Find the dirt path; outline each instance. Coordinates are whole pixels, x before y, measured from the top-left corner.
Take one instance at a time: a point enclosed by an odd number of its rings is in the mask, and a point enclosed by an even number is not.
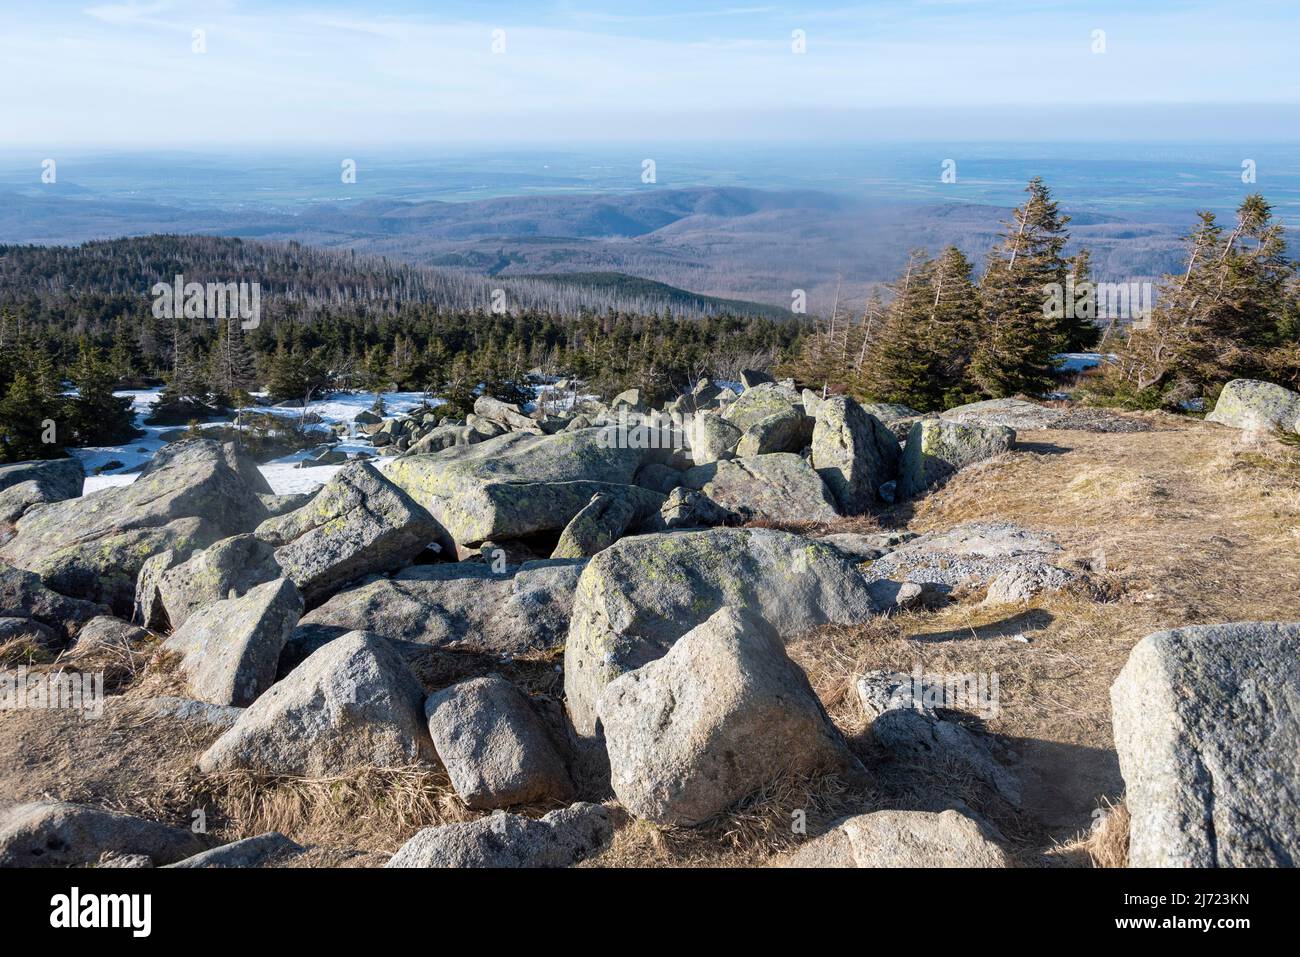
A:
[[[1047,431],[1021,434],[1017,451],[985,467],[961,473],[950,485],[897,516],[915,531],[947,528],[959,522],[982,519],[1013,521],[1055,533],[1071,561],[1088,573],[1103,600],[1073,595],[1044,596],[1025,609],[982,609],[968,602],[933,615],[910,616],[903,628],[915,644],[933,643],[933,669],[997,669],[1002,676],[1002,713],[988,728],[1020,745],[1027,787],[1025,811],[1044,840],[1063,840],[1088,823],[1101,798],[1119,798],[1123,788],[1113,750],[1108,690],[1135,643],[1150,632],[1186,625],[1247,620],[1300,620],[1300,484],[1300,452],[1270,441],[1258,443],[1231,429],[1162,415],[1150,415],[1157,431],[1126,433]]]

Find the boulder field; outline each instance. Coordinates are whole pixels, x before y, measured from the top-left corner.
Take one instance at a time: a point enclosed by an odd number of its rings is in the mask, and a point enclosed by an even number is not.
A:
[[[851,522],[933,493],[960,472],[1015,450],[1018,431],[1086,427],[1058,410],[1015,399],[973,404],[933,415],[815,392],[749,372],[741,392],[705,380],[657,411],[634,389],[610,403],[548,416],[484,397],[463,421],[420,415],[362,422],[384,459],[348,462],[308,500],[276,503],[255,465],[233,446],[199,438],[169,444],[131,484],[83,495],[76,463],[21,463],[0,469],[0,504],[10,528],[0,550],[0,645],[73,667],[109,650],[149,651],[172,683],[147,701],[154,719],[203,729],[193,771],[206,781],[340,781],[357,774],[436,774],[460,818],[406,833],[388,867],[563,867],[601,859],[626,821],[706,831],[765,789],[828,776],[868,790],[886,765],[977,781],[992,806],[1017,814],[1029,799],[1012,754],[929,683],[850,660],[829,706],[789,650],[793,640],[928,611],[973,588],[992,611],[1078,586],[1084,577],[1051,534],[1012,522],[973,520],[919,534]],[[1128,793],[1130,863],[1146,866],[1287,866],[1300,862],[1300,624],[1247,622],[1165,630],[1140,641],[1111,689],[1115,747]],[[0,811],[0,865],[248,867],[295,861],[311,851],[282,833],[249,831],[224,844],[164,823],[86,805],[44,799]],[[1008,867],[1016,849],[984,815],[936,793],[914,808],[848,808],[771,862],[788,867]],[[1228,385],[1210,420],[1241,429],[1295,431],[1300,396],[1258,382]]]

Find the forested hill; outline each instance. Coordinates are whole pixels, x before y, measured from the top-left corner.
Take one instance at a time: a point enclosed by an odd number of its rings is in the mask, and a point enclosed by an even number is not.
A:
[[[73,247],[0,245],[0,304],[21,317],[36,319],[84,301],[130,300],[151,301],[152,285],[184,275],[186,282],[259,282],[264,310],[271,318],[309,318],[340,309],[352,309],[374,316],[396,314],[402,307],[418,305],[461,311],[492,308],[496,289],[504,294],[496,298],[509,313],[524,310],[572,315],[585,311],[601,313],[611,310],[643,314],[670,312],[680,316],[740,315],[779,318],[790,313],[768,305],[699,295],[667,285],[616,273],[514,277],[490,278],[463,271],[415,266],[380,257],[315,248],[295,242],[269,243],[208,236],[155,235],[143,237],[91,242]]]
[[[789,309],[764,303],[697,294],[671,285],[618,272],[571,272],[532,274],[511,277],[511,281],[520,281],[541,286],[551,286],[561,298],[575,295],[579,298],[607,296],[613,301],[657,302],[675,313],[687,315],[707,315],[728,314],[783,319],[793,315]]]

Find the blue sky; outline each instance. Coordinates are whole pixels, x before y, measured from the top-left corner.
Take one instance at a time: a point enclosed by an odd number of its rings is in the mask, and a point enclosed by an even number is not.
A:
[[[468,3],[140,0],[30,3],[0,0],[0,143],[11,145],[114,146],[459,143],[521,144],[647,138],[813,141],[905,137],[1066,138],[1072,127],[1142,137],[1205,138],[1248,124],[1253,134],[1296,139],[1300,81],[1295,44],[1300,25],[1298,0],[889,0],[821,3],[599,2]],[[201,30],[207,52],[193,52],[195,30]],[[807,52],[794,52],[799,30]]]

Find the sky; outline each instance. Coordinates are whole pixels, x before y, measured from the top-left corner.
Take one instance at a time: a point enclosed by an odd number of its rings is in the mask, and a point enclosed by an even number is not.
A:
[[[572,144],[667,137],[683,140],[828,142],[878,139],[1229,139],[1238,135],[1300,139],[1300,2],[1293,0],[908,0],[779,4],[674,0],[463,3],[305,0],[144,0],[34,3],[0,0],[0,147],[94,146],[147,149],[171,146],[478,144]]]

